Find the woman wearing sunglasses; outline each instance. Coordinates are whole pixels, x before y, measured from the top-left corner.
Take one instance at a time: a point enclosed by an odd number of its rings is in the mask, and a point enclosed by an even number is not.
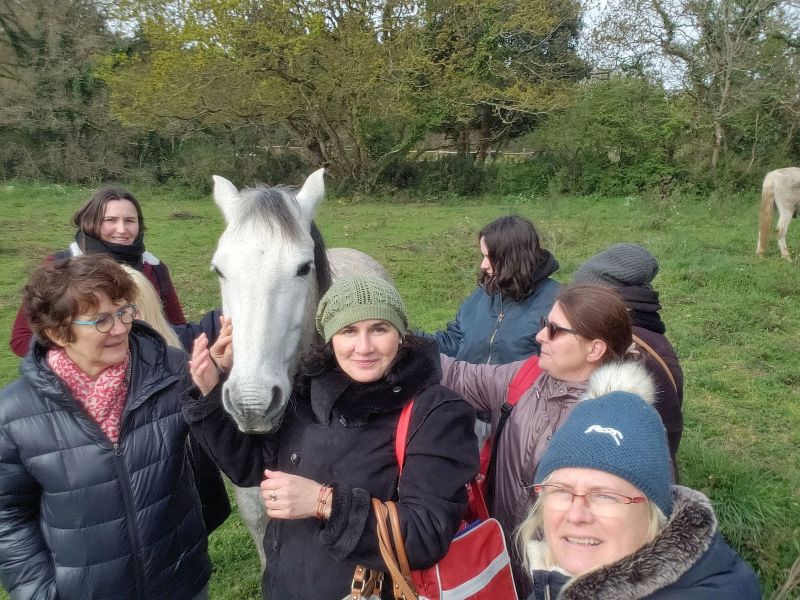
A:
[[[610,360],[625,358],[632,344],[631,320],[621,297],[613,290],[594,285],[573,285],[563,288],[535,337],[541,348],[539,356],[527,360],[537,361],[541,373],[519,399],[497,437],[496,433],[508,397],[509,387],[519,371],[529,366],[523,361],[500,365],[471,364],[441,355],[444,376],[442,382],[463,397],[477,410],[490,412],[495,433],[494,448],[486,489],[490,512],[501,524],[507,536],[511,535],[531,508],[534,499],[531,488],[536,467],[554,432],[560,427],[585,391],[590,377],[599,366]]]
[[[659,600],[706,600],[728,598],[755,600],[761,598],[758,581],[751,568],[728,546],[717,529],[717,521],[709,500],[702,493],[679,486],[671,486],[671,462],[665,427],[657,411],[640,396],[615,389],[621,383],[629,388],[630,380],[649,377],[639,365],[617,365],[600,369],[590,381],[590,391],[555,435],[536,472],[534,490],[539,497],[516,537],[533,582],[530,600],[616,600],[620,598]]]
[[[205,527],[186,452],[188,428],[181,414],[180,401],[190,386],[184,351],[168,347],[161,336],[141,321],[136,321],[136,287],[130,276],[110,256],[95,254],[54,261],[34,271],[23,291],[23,305],[36,337],[21,367],[21,378],[0,391],[0,580],[12,598],[200,600],[206,599],[210,568]]]

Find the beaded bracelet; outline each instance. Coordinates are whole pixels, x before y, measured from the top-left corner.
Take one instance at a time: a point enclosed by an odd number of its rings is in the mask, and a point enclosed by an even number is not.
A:
[[[316,518],[320,520],[324,520],[325,516],[324,512],[330,498],[332,491],[333,487],[324,483],[320,488],[318,496],[318,503],[315,515]]]

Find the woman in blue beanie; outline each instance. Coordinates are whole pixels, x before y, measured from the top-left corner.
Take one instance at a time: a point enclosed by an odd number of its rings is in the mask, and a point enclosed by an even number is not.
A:
[[[591,599],[707,600],[725,598],[755,600],[761,598],[758,581],[750,566],[729,547],[718,530],[716,517],[708,499],[698,491],[670,484],[670,457],[664,426],[656,410],[638,395],[617,389],[635,379],[647,376],[640,365],[616,363],[600,368],[591,379],[587,395],[554,436],[537,469],[533,490],[539,497],[529,515],[519,528],[517,538],[533,580],[533,592],[528,600],[558,599],[563,600]]]

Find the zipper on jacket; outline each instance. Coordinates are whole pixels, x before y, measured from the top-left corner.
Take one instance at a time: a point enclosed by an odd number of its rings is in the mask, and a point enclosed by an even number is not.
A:
[[[501,308],[501,311],[496,322],[495,328],[490,337],[489,344],[489,351],[487,359],[486,364],[491,364],[493,348],[494,341],[499,329],[499,327],[505,315],[504,308]]]
[[[137,597],[144,598],[145,583],[143,547],[137,522],[133,499],[131,483],[122,453],[121,444],[114,444],[114,453],[113,460],[117,471],[127,518],[128,536],[131,542],[133,553]]]

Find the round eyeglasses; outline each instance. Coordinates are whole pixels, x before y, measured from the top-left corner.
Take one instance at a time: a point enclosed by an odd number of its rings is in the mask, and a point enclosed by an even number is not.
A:
[[[587,508],[592,511],[595,515],[603,517],[618,517],[624,510],[625,505],[645,503],[647,498],[640,496],[632,497],[608,491],[597,491],[584,494],[578,494],[571,490],[554,484],[542,484],[533,486],[533,491],[540,495],[546,508],[557,511],[566,511],[571,508],[575,498],[582,498],[586,504]]]
[[[137,308],[136,304],[127,304],[113,313],[102,313],[98,314],[96,319],[92,320],[73,320],[72,323],[77,325],[88,326],[93,325],[101,333],[108,333],[113,327],[115,318],[119,319],[121,323],[126,325],[131,324],[136,316]]]
[[[540,329],[546,329],[550,339],[554,339],[560,332],[578,334],[575,330],[560,326],[550,321],[545,315],[540,318]]]

